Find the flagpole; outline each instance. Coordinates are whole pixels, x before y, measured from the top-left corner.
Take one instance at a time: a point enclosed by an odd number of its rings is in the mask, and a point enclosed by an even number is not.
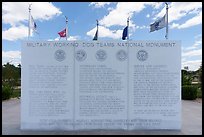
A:
[[[168,38],[168,6],[167,2],[165,2],[166,6],[166,21],[167,19],[166,28],[166,36],[165,36],[167,40]]]
[[[30,19],[31,7],[32,4],[29,4],[29,9],[28,7],[29,11],[29,15],[28,26],[28,40],[30,37]]]
[[[127,40],[129,40],[129,30],[128,32],[129,26],[129,18],[128,16],[127,23]]]
[[[98,25],[98,20],[96,20],[97,22],[97,41],[98,39],[98,27],[99,23]]]
[[[68,32],[67,34],[68,30],[68,19],[65,15],[66,21],[66,41],[68,37]]]

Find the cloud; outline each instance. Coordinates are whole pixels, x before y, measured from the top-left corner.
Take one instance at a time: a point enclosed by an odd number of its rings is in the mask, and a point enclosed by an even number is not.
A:
[[[133,15],[138,13],[142,11],[147,5],[151,6],[155,9],[159,9],[163,4],[162,2],[118,2],[115,8],[111,8],[110,12],[106,15],[99,21],[101,25],[106,26],[104,27],[109,27],[117,25],[122,26],[126,26],[127,22],[127,18],[130,17],[129,27],[135,27],[135,25],[131,19],[133,16]]]
[[[202,6],[202,2],[173,2],[169,4],[168,15],[169,16],[168,21],[170,23],[174,21],[178,20],[190,14],[194,14],[199,12],[200,10],[201,12]],[[163,17],[166,12],[166,7],[164,7],[158,14],[157,13],[153,19],[154,20],[158,19],[159,18]],[[184,26],[185,28],[185,25]]]
[[[186,61],[182,62],[182,68],[185,68],[183,67],[188,66],[189,70],[194,71],[198,70],[200,68],[202,61],[203,60],[194,60],[192,61]]]
[[[11,25],[10,26],[8,29],[3,28],[4,31],[2,32],[3,36],[3,39],[12,41],[14,40],[21,39],[29,35],[27,33],[28,29],[27,25],[28,23],[28,5],[31,4],[31,14],[36,22],[38,20],[40,21],[52,19],[52,18],[61,14],[62,12],[50,2],[35,2],[31,3],[27,2],[3,2],[2,5],[2,23]],[[31,35],[32,37],[32,32]]]
[[[183,24],[179,25],[178,28],[181,29],[191,27],[197,25],[202,24],[202,10],[198,15],[188,20]]]
[[[136,26],[136,29],[149,29],[151,27],[149,26],[141,25],[143,26]]]
[[[199,39],[195,41],[194,45],[192,46],[195,47],[199,47],[197,46],[202,45],[202,37],[203,36],[199,37]]]
[[[149,28],[149,26],[136,26],[132,20],[130,19],[134,16],[133,15],[138,13],[142,11],[147,6],[151,6],[155,9],[161,8],[162,4],[161,2],[118,2],[115,7],[108,8],[108,14],[103,17],[103,18],[99,20],[99,23],[101,27],[100,32],[101,32],[99,36],[102,37],[107,37],[115,39],[120,38],[122,34],[122,30],[114,31],[116,30],[111,30],[110,27],[115,26],[120,26],[125,27],[127,24],[127,20],[128,16],[130,18],[129,23],[130,31],[134,31],[136,29],[142,29]],[[91,31],[90,29],[87,33],[88,36],[94,36],[96,30],[92,29]],[[130,34],[131,36],[131,33]]]
[[[192,45],[192,46],[184,48],[183,46],[182,49],[182,64],[183,68],[184,66],[188,66],[190,69],[191,70],[196,71],[194,70],[198,70],[201,64],[202,60],[191,60],[194,58],[198,58],[202,57],[202,34],[198,34],[200,35],[197,35],[193,38],[195,38],[195,42]]]
[[[149,18],[150,16],[150,14],[147,14],[146,17]]]
[[[73,40],[79,40],[81,38],[78,36],[72,36],[68,37],[68,40],[72,41]]]
[[[79,40],[80,38],[80,36],[69,36],[67,40],[70,41]],[[54,39],[48,39],[48,41],[56,41],[60,40],[60,37],[58,37]],[[61,40],[66,40],[66,38],[61,38]]]
[[[183,57],[189,57],[198,56],[202,56],[202,49],[198,49],[196,50],[188,51],[183,53],[182,56]]]
[[[149,2],[149,3],[154,9],[158,9],[165,3],[161,2]]]
[[[169,27],[171,28],[175,28],[182,29],[191,27],[197,25],[202,24],[202,10],[199,14],[188,20],[184,23],[182,24],[178,24],[174,23]]]
[[[2,64],[6,64],[8,61],[10,64],[14,64],[16,66],[19,64],[21,64],[21,52],[19,51],[2,51]]]
[[[95,8],[101,8],[105,6],[106,5],[108,5],[112,3],[110,2],[92,2],[88,5],[91,6],[93,6]]]
[[[195,49],[201,48],[202,44],[202,35],[200,34],[196,36],[195,37],[195,41],[193,45],[189,47],[184,48],[181,50],[185,51],[183,52]]]
[[[179,26],[179,24],[177,23],[173,23],[169,26],[171,30],[172,29],[180,27]]]
[[[126,26],[127,24],[127,19],[129,16],[131,20],[131,16],[132,17],[134,13],[137,13],[143,10],[145,7],[144,3],[140,2],[118,2],[115,9],[111,10],[108,14],[108,15],[105,16],[99,21],[101,25],[105,26],[106,27],[114,26],[115,25]],[[130,20],[129,24],[130,28],[132,25],[134,28],[135,24]]]
[[[103,37],[103,38],[107,37],[115,39],[118,39],[122,37],[122,34],[123,30],[111,30],[103,26],[99,26],[99,33],[98,31],[99,39],[101,38],[99,37]],[[88,36],[94,37],[96,31],[96,27],[94,28],[88,32],[87,33]]]
[[[2,22],[6,24],[10,24],[11,26],[15,26],[28,21],[28,5],[31,4],[31,14],[35,20],[48,20],[62,13],[60,10],[51,3],[49,2],[32,2],[34,3],[26,2],[3,2],[2,7]]]
[[[22,38],[28,37],[28,27],[23,25],[16,27],[12,27],[7,30],[3,31],[2,32],[2,39],[11,41],[19,39],[24,39]]]

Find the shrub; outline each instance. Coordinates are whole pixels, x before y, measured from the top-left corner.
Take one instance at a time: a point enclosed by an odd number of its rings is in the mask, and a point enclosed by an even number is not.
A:
[[[12,88],[9,86],[7,85],[5,86],[6,85],[2,86],[2,100],[10,99],[10,98],[12,94]]]
[[[189,100],[195,100],[197,97],[197,87],[192,85],[184,85],[186,86],[182,86],[182,99],[183,99],[186,100],[184,99]]]
[[[199,87],[197,91],[197,98],[202,98],[202,94],[201,87]]]

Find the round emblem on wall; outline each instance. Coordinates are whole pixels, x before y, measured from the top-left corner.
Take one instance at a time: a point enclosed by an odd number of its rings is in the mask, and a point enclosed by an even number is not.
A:
[[[84,61],[86,59],[87,55],[85,51],[83,50],[78,50],[77,52],[76,50],[75,56],[76,60],[80,61]]]
[[[127,59],[127,55],[126,51],[122,50],[120,50],[116,53],[116,57],[119,61],[123,61]]]
[[[104,61],[107,57],[107,55],[105,51],[103,50],[99,50],[97,51],[95,56],[98,61]]]
[[[148,56],[148,53],[144,50],[139,50],[137,53],[137,59],[141,61],[143,61],[147,60]]]
[[[65,51],[63,50],[57,50],[54,55],[56,60],[61,62],[62,61],[65,59],[66,55]]]

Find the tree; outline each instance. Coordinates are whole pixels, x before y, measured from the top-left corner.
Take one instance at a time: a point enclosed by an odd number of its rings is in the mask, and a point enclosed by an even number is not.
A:
[[[186,70],[182,70],[182,86],[187,85],[191,85],[192,78],[190,77],[190,73]]]
[[[202,62],[201,65],[198,71],[200,83],[201,87],[201,92],[202,90]]]
[[[19,78],[20,80],[20,75],[19,70],[18,68],[11,64],[7,63],[8,64],[4,64],[2,67],[2,85],[6,85],[11,87],[11,89],[15,88],[13,87],[17,85]]]

